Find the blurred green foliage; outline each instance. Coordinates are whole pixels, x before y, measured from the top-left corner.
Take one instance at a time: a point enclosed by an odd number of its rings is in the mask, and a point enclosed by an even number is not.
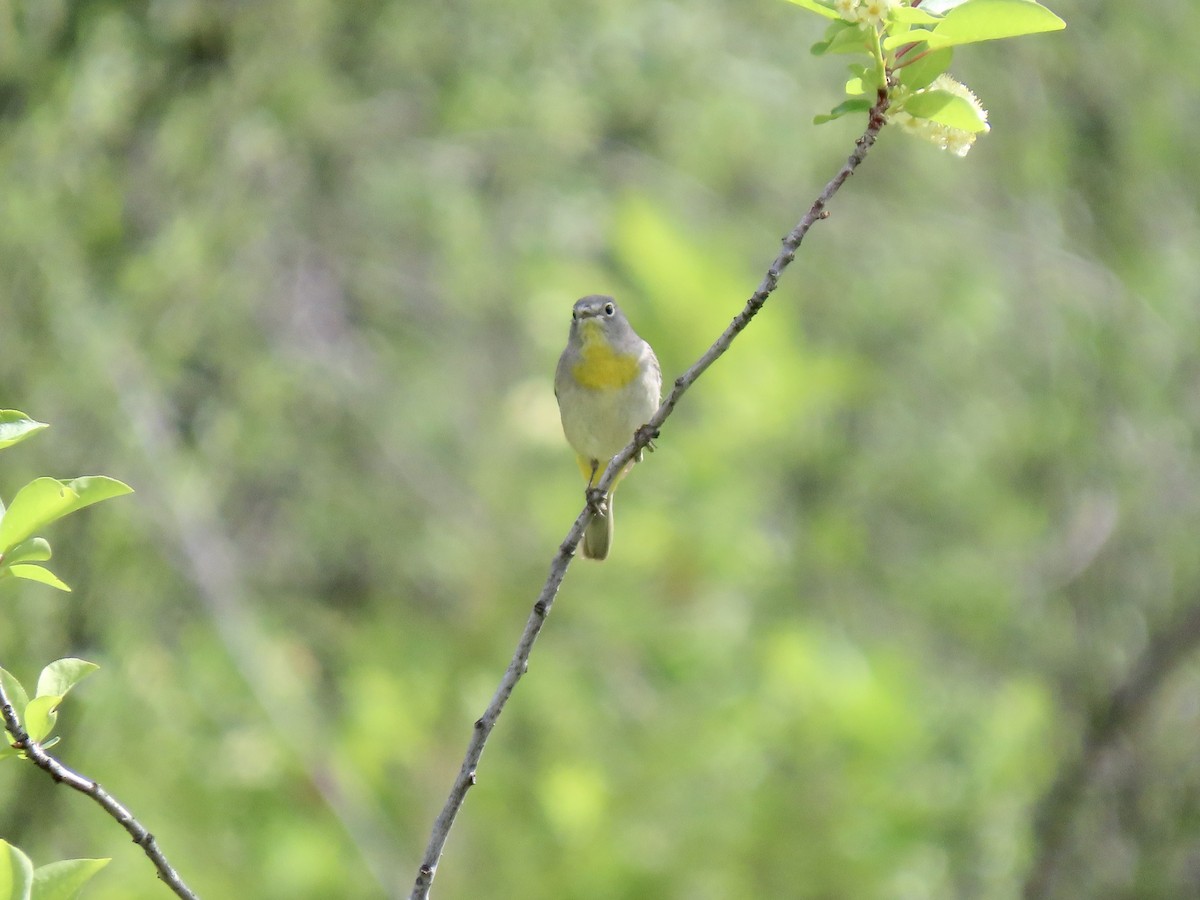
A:
[[[809,124],[840,97],[846,73],[807,53],[821,26],[786,2],[446,2],[10,0],[0,4],[0,399],[54,428],[4,455],[0,497],[39,475],[105,472],[138,492],[55,525],[56,569],[76,593],[10,584],[0,598],[0,663],[23,677],[68,654],[103,666],[62,708],[58,754],[128,804],[203,897],[370,898],[406,893],[431,823],[583,492],[557,420],[550,382],[574,298],[613,292],[673,378],[706,347],[751,292],[784,235],[848,153],[861,123]],[[1200,324],[1194,71],[1164,61],[1190,59],[1200,15],[1190,4],[1062,3],[1067,32],[963,50],[953,68],[987,105],[993,129],[963,162],[887,130],[756,322],[687,397],[653,453],[625,484],[612,559],[572,569],[529,669],[491,742],[438,874],[436,895],[461,898],[1014,897],[1038,851],[1033,812],[1094,713],[1156,635],[1200,601]],[[1199,665],[1185,656],[1086,785],[1058,860],[1057,896],[1180,897],[1200,891]],[[163,897],[142,852],[85,801],[11,759],[0,768],[0,834],[36,859],[113,856],[87,895],[98,900]]]

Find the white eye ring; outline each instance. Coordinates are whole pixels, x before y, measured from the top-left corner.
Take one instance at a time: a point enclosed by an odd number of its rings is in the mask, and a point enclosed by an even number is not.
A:
[[[615,305],[611,302],[605,303],[604,311],[606,315],[610,316],[614,315],[615,311]]]

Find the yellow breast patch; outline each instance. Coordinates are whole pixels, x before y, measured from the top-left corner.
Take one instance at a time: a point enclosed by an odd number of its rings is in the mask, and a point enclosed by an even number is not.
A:
[[[585,322],[581,328],[582,348],[579,361],[572,367],[572,374],[580,385],[593,389],[617,389],[628,385],[638,374],[638,355],[615,353],[603,332],[603,326],[598,322]]]

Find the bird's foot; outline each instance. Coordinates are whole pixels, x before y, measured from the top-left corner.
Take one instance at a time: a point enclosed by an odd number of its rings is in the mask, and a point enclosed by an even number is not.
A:
[[[647,424],[639,427],[635,432],[635,436],[639,442],[648,450],[653,451],[656,449],[653,441],[657,439],[660,435],[660,429]]]
[[[588,487],[585,492],[587,503],[594,515],[601,518],[606,517],[608,513],[608,505],[606,493],[602,490],[592,487]]]

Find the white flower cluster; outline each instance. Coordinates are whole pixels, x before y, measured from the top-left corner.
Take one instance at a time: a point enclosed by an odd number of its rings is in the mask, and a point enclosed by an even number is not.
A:
[[[849,22],[882,26],[886,21],[890,10],[905,5],[901,0],[835,0],[834,7],[836,11],[842,19]]]
[[[960,157],[965,156],[974,144],[977,133],[956,128],[924,118],[917,118],[903,111],[889,114],[889,121],[918,136]],[[956,95],[966,100],[975,108],[984,124],[982,133],[986,133],[991,128],[986,124],[987,112],[971,90],[951,77],[943,74],[937,77],[925,90],[942,90]]]

